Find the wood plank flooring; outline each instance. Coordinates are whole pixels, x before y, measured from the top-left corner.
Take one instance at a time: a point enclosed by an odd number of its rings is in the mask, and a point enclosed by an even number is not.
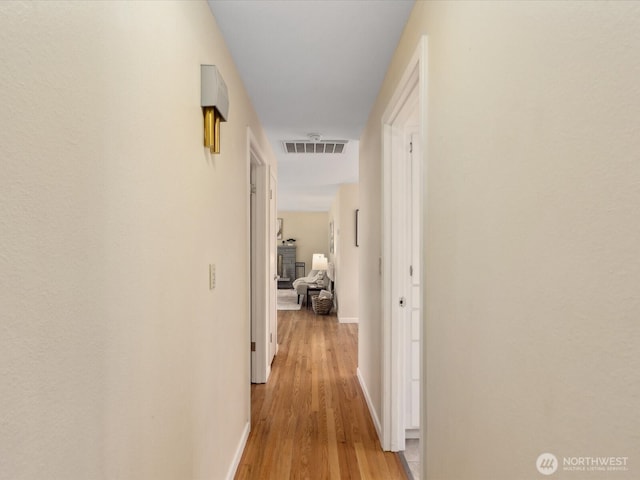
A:
[[[278,333],[279,351],[272,366],[272,371],[268,384],[252,385],[252,419],[251,432],[235,477],[239,480],[248,479],[312,479],[379,479],[390,480],[407,478],[397,455],[389,452],[383,452],[356,376],[357,358],[357,324],[339,324],[335,315],[317,316],[304,308],[300,311],[278,311]]]

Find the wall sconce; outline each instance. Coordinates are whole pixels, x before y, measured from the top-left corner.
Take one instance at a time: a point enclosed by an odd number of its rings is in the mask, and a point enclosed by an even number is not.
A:
[[[215,65],[201,65],[201,105],[203,110],[204,122],[204,146],[209,148],[211,153],[220,153],[220,123],[227,120],[228,116],[229,104],[228,92],[227,87],[218,70]]]

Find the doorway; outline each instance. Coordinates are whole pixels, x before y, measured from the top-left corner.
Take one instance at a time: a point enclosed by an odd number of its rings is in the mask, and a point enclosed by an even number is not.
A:
[[[383,116],[383,376],[382,441],[384,450],[405,451],[407,438],[421,438],[425,404],[421,391],[424,378],[422,366],[424,338],[423,294],[424,290],[423,263],[423,218],[426,211],[424,188],[426,184],[426,69],[427,39],[423,36]]]

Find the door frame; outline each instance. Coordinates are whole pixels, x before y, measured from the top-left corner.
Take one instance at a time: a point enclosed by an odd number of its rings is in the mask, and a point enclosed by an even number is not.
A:
[[[396,301],[392,287],[392,266],[394,251],[391,241],[392,221],[391,199],[393,162],[405,153],[405,145],[397,145],[395,123],[408,101],[415,101],[411,96],[417,93],[418,129],[422,158],[422,182],[419,217],[424,221],[426,210],[427,137],[426,133],[427,117],[426,91],[427,73],[427,36],[422,36],[388,104],[382,117],[382,152],[383,156],[382,189],[383,202],[382,215],[383,236],[382,241],[382,390],[382,445],[384,450],[403,451],[405,446],[405,428],[403,412],[405,398],[404,367],[404,326],[399,322],[393,322],[392,306]],[[424,386],[426,379],[423,359],[425,340],[425,316],[426,304],[422,303],[422,325],[420,354],[421,380]],[[421,395],[421,433],[424,432],[425,419],[425,396]],[[424,298],[425,281],[422,277],[420,297]],[[424,251],[424,235],[420,234],[421,241],[420,252]]]
[[[266,383],[270,373],[270,364],[267,360],[268,348],[269,315],[271,304],[269,293],[270,284],[269,249],[269,186],[270,168],[251,129],[247,126],[247,195],[250,199],[247,212],[249,238],[247,267],[250,280],[250,323],[248,348],[250,357],[250,383]],[[251,178],[252,170],[254,174],[255,193],[252,193]],[[255,351],[251,351],[251,346],[255,341]],[[253,218],[251,214],[252,202],[254,207]]]

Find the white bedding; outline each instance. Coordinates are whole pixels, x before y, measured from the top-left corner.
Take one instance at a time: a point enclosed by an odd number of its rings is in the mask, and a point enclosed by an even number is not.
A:
[[[311,271],[309,276],[305,277],[301,277],[293,281],[293,288],[296,289],[299,285],[304,284],[313,284],[324,283],[325,276],[324,272]]]

